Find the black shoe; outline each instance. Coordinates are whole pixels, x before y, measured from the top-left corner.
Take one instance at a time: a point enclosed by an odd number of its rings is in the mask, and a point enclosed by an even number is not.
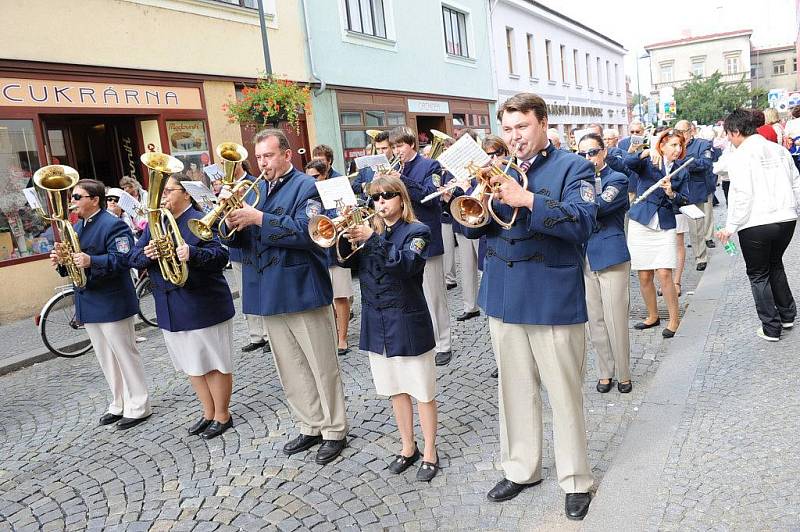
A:
[[[99,426],[109,425],[114,423],[122,419],[124,417],[121,415],[113,414],[109,413],[105,413],[99,420]]]
[[[662,331],[662,337],[667,339],[672,338],[674,337],[675,333],[675,332],[668,328],[664,328]]]
[[[416,477],[418,481],[426,482],[430,482],[436,475],[439,469],[438,462],[438,452],[437,454],[436,463],[431,463],[423,460],[421,467],[417,472]]]
[[[630,393],[632,390],[632,383],[633,382],[629,381],[626,383],[618,382],[617,387],[619,392],[625,394]]]
[[[591,499],[591,493],[570,493],[566,494],[565,503],[565,509],[566,517],[571,520],[582,520],[587,515]]]
[[[262,348],[262,353],[265,354],[270,353],[271,351],[271,346],[269,342],[270,341],[265,341]]]
[[[286,443],[283,448],[283,453],[287,455],[291,455],[308,450],[315,445],[321,443],[322,439],[321,435],[313,436],[300,434],[295,438]]]
[[[699,271],[703,271],[706,269],[707,265],[707,263],[703,262],[696,264],[696,270]]]
[[[500,369],[496,368],[495,369],[491,374],[490,376],[493,378],[498,378],[499,376],[499,370]]]
[[[324,465],[329,463],[336,459],[346,447],[346,438],[339,440],[323,440],[316,457],[315,462],[320,465]]]
[[[443,366],[449,364],[452,358],[452,351],[448,351],[446,352],[437,352],[435,356],[435,366]]]
[[[449,290],[453,289],[453,288],[457,287],[457,283],[447,283],[446,285],[446,289]]]
[[[488,492],[487,497],[490,501],[497,502],[503,502],[514,498],[522,491],[527,488],[535,486],[543,482],[541,480],[528,484],[518,484],[507,479],[504,479],[499,482]]]
[[[141,418],[130,418],[122,417],[116,425],[119,430],[126,430],[132,428],[145,421],[151,416],[149,415]]]
[[[648,324],[643,321],[638,323],[634,325],[634,329],[641,330],[643,330],[655,327],[660,325],[660,318],[654,322],[650,324]]]
[[[478,311],[474,311],[470,312],[466,312],[456,317],[456,321],[464,321],[480,316],[480,312]]]
[[[596,386],[596,390],[600,393],[608,393],[611,389],[613,385],[613,380],[609,378],[609,382],[604,384],[599,379]]]
[[[349,314],[349,320],[353,320],[354,316],[354,312],[351,310]]]
[[[222,434],[233,426],[232,417],[231,415],[226,423],[221,423],[215,420],[202,432],[201,437],[207,440],[212,439]]]
[[[337,356],[343,356],[349,353],[351,349],[347,348],[338,348],[337,354],[339,355]]]
[[[395,456],[394,460],[388,465],[387,469],[393,473],[398,474],[402,473],[417,461],[421,456],[421,454],[416,443],[415,444],[414,451],[411,456],[407,457],[400,454]]]
[[[267,342],[252,342],[240,348],[242,352],[251,352],[257,350],[255,349],[263,348],[266,344],[267,346]]]
[[[202,417],[190,427],[189,426],[188,433],[191,435],[196,435],[202,433],[212,423],[213,419],[211,420]]]
[[[705,243],[708,248],[714,248],[716,247],[716,243],[712,240],[707,240]]]

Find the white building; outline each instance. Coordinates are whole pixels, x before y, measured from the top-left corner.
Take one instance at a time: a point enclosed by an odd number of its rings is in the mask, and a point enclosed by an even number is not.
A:
[[[533,0],[499,0],[490,3],[492,43],[497,83],[497,105],[519,92],[533,92],[543,97],[548,104],[549,123],[563,134],[573,128],[579,128],[596,122],[607,128],[617,128],[622,135],[627,132],[628,117],[623,57],[625,50],[621,44],[602,34]]]
[[[783,46],[764,48],[753,48],[751,52],[751,81],[753,88],[762,88],[768,90],[783,89],[787,91],[798,91],[798,83],[797,52],[794,42]]]

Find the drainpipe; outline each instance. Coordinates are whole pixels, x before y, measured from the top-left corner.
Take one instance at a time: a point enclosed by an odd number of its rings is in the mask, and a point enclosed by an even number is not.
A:
[[[303,15],[308,44],[307,44],[309,59],[309,64],[312,78],[320,83],[320,88],[314,91],[314,95],[317,96],[321,95],[326,89],[326,82],[319,77],[316,71],[314,62],[312,40],[309,23],[307,4],[307,0],[302,0],[301,2],[303,9]]]

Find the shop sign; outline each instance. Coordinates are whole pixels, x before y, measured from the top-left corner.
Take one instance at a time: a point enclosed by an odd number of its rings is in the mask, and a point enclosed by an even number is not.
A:
[[[0,78],[0,106],[68,107],[116,109],[202,109],[200,93],[199,88],[98,83],[78,81],[62,81]]]
[[[445,101],[421,100],[413,99],[407,99],[408,107],[408,111],[412,113],[417,113],[426,114],[430,113],[439,114],[449,114],[449,103]]]
[[[603,109],[599,107],[581,106],[565,104],[548,104],[547,107],[549,116],[560,116],[567,115],[587,117],[601,117],[603,113]]]

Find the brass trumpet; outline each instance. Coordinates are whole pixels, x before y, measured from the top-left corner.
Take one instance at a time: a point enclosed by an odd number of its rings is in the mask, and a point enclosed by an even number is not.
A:
[[[512,178],[508,173],[509,169],[514,169],[521,177],[522,181],[521,186],[527,188],[528,181],[526,173],[509,158],[499,160],[505,162],[505,169],[493,165],[485,168],[481,168],[471,162],[467,168],[473,178],[477,180],[477,184],[471,194],[455,198],[451,203],[450,209],[452,215],[457,222],[471,228],[481,227],[489,223],[492,218],[504,229],[511,229],[515,222],[519,211],[518,207],[514,209],[511,219],[507,222],[501,219],[495,212],[492,204],[499,187],[490,183],[491,177],[503,176]]]
[[[340,204],[337,208],[340,214],[333,219],[322,214],[313,216],[309,221],[308,227],[309,235],[313,242],[323,248],[335,246],[338,260],[342,262],[347,260],[364,247],[364,243],[356,247],[346,257],[342,257],[340,249],[339,242],[343,235],[351,228],[362,224],[380,212],[364,207],[343,208]]]
[[[183,170],[183,163],[176,158],[169,155],[157,152],[149,152],[141,155],[140,160],[149,170],[148,222],[151,240],[158,252],[158,262],[162,277],[177,286],[183,286],[188,278],[188,265],[179,259],[176,250],[185,243],[178,226],[172,214],[166,209],[161,207],[161,201],[165,185],[171,175]]]
[[[87,282],[87,277],[84,269],[77,267],[72,259],[72,254],[82,252],[77,234],[69,222],[68,213],[70,206],[70,193],[79,179],[78,171],[68,166],[56,165],[49,165],[41,168],[35,172],[33,180],[36,187],[45,192],[47,203],[43,203],[43,207],[35,211],[44,220],[54,224],[62,244],[58,252],[60,264],[64,266],[73,284],[78,287],[84,287]],[[45,210],[48,203],[52,212],[49,216]]]

